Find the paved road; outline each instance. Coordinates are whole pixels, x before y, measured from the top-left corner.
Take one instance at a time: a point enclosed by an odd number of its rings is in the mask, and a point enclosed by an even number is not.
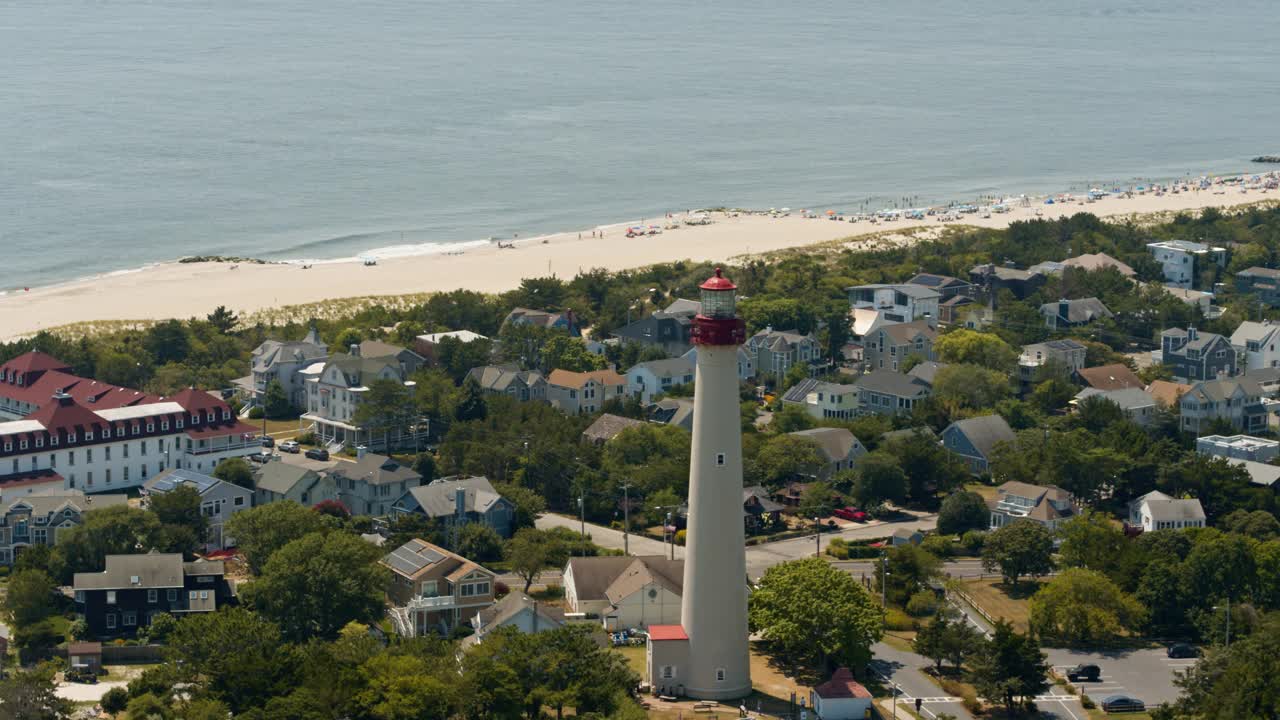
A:
[[[1096,664],[1102,669],[1101,682],[1079,682],[1073,684],[1098,702],[1109,695],[1124,694],[1143,700],[1149,707],[1176,700],[1179,691],[1172,682],[1175,671],[1183,671],[1195,664],[1195,659],[1170,659],[1163,647],[1133,650],[1101,651],[1081,651],[1050,648],[1046,649],[1050,664],[1057,669],[1063,670],[1077,664]]]
[[[980,559],[963,558],[955,560],[946,561],[943,566],[943,572],[948,576],[954,578],[974,578],[992,574],[984,573]],[[856,577],[864,575],[871,578],[879,561],[872,559],[864,559],[860,560],[838,561],[831,563],[835,566],[845,570]]]
[[[973,716],[966,710],[958,698],[948,696],[918,668],[928,665],[927,660],[913,653],[902,651],[882,642],[871,647],[875,659],[871,663],[871,669],[899,690],[899,703],[904,702],[913,707],[915,698],[922,698],[921,715],[930,720],[942,713],[950,713],[960,720],[973,720]],[[903,718],[909,717],[904,713]]]
[[[127,681],[104,681],[96,684],[62,683],[56,687],[55,693],[58,697],[75,702],[90,702],[97,703],[112,687],[127,687]]]
[[[747,574],[753,579],[759,578],[769,567],[788,561],[810,556],[816,551],[815,536],[807,536],[746,547]],[[840,531],[821,534],[823,549],[835,536],[850,540],[883,539],[901,528],[931,530],[936,527],[936,515],[924,515],[908,521],[888,523],[846,524]],[[629,541],[631,555],[671,555],[671,545],[648,537],[632,534]],[[623,549],[623,532],[587,522],[586,529],[595,544],[612,549]],[[565,527],[578,532],[582,524],[577,518],[549,513],[537,518],[537,528]],[[675,558],[682,558],[684,548],[678,546],[674,548]]]

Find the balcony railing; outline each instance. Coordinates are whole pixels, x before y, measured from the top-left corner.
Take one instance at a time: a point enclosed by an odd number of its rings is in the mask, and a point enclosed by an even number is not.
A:
[[[429,597],[415,597],[410,600],[406,607],[410,609],[420,609],[433,610],[454,608],[458,603],[455,597],[448,595],[443,596]]]
[[[260,447],[262,441],[258,438],[253,439],[239,440],[222,445],[217,445],[210,447],[185,449],[183,454],[194,455],[202,455],[220,452]]]

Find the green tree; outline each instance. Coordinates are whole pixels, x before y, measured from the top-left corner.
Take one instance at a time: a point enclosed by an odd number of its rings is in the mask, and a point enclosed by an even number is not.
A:
[[[1017,634],[1008,622],[1002,619],[995,622],[991,639],[980,644],[970,663],[970,677],[976,689],[981,696],[1003,704],[1007,715],[1014,714],[1018,697],[1029,698],[1042,694],[1049,686],[1047,675],[1049,669],[1045,654],[1041,652],[1033,636]]]
[[[378,563],[383,553],[379,548],[352,534],[334,532],[329,534],[313,533],[289,542],[272,554],[256,580],[245,587],[241,594],[249,605],[278,625],[286,638],[301,641],[314,637],[331,638],[349,622],[376,622],[384,612],[383,599],[389,576],[388,571]]]
[[[261,573],[273,554],[289,542],[325,529],[326,525],[322,516],[292,501],[280,501],[241,511],[233,515],[226,523],[225,530],[227,534],[237,539],[238,548],[255,574]]]
[[[51,665],[33,670],[10,670],[8,675],[0,680],[0,707],[4,707],[4,716],[10,720],[63,720],[70,717],[74,709],[71,701],[57,697],[54,679],[55,671]]]
[[[912,641],[912,649],[919,655],[934,661],[936,671],[941,671],[944,663],[948,656],[945,638],[952,622],[944,611],[939,609],[929,623],[921,627]]]
[[[870,658],[870,646],[881,638],[883,624],[881,611],[863,587],[850,575],[818,558],[806,558],[773,566],[766,570],[750,598],[749,619],[751,628],[783,654],[797,660],[815,661],[824,666],[831,660],[851,668],[864,666]]]
[[[150,693],[144,694],[131,698],[128,702],[125,716],[126,720],[172,720],[173,716],[169,703]]]
[[[970,530],[985,530],[989,525],[990,511],[981,495],[970,491],[961,491],[949,494],[943,502],[938,516],[937,525],[938,532],[950,535],[958,535]]]
[[[195,683],[212,697],[224,703],[235,713],[264,704],[268,699],[286,692],[293,682],[294,669],[292,660],[277,625],[246,609],[240,608],[224,608],[215,613],[197,613],[179,623],[172,635],[166,651],[167,667],[178,673],[181,679]]]
[[[334,339],[333,346],[335,352],[348,352],[352,346],[361,344],[363,336],[359,329],[353,327],[349,327],[342,330]]]
[[[115,715],[125,710],[128,704],[129,698],[128,692],[124,687],[116,686],[108,690],[103,696],[100,702],[103,710],[111,715]]]
[[[40,570],[22,570],[12,574],[8,580],[7,591],[3,599],[3,612],[5,618],[10,625],[21,628],[38,622],[53,614],[56,609],[54,601],[57,587],[52,578],[46,573]]]
[[[1260,541],[1268,541],[1280,536],[1280,524],[1275,515],[1263,510],[1248,511],[1243,509],[1239,509],[1229,513],[1220,520],[1217,525],[1228,532],[1241,534]]]
[[[186,359],[190,350],[190,337],[187,330],[179,320],[168,320],[153,325],[144,332],[143,344],[151,358],[158,364],[173,362],[181,362]]]
[[[1124,631],[1134,631],[1145,621],[1145,610],[1137,600],[1125,593],[1103,573],[1077,567],[1068,569],[1052,579],[1033,596],[1030,602],[1030,629],[1041,637],[1057,640],[1072,644],[1093,646],[1110,641]]]
[[[1114,423],[1125,421],[1126,417],[1122,409],[1113,401],[1103,396],[1095,395],[1083,399],[1077,403],[1076,412],[1073,419],[1077,425],[1092,433],[1100,433]]]
[[[836,496],[828,484],[821,481],[815,481],[808,484],[802,497],[796,513],[803,519],[824,518],[830,516],[834,509]]]
[[[441,672],[432,672],[425,659],[413,655],[384,653],[371,658],[359,668],[363,687],[356,695],[355,702],[358,716],[381,720],[446,720],[451,717],[454,694],[454,684],[446,681],[447,675]]]
[[[255,489],[252,469],[246,460],[239,457],[232,457],[220,461],[213,471],[213,476],[219,479],[249,490]]]
[[[996,334],[963,329],[957,329],[942,335],[935,342],[934,349],[940,361],[949,364],[968,364],[981,366],[1002,373],[1011,373],[1016,369],[1019,353]]]
[[[148,507],[166,528],[179,528],[186,532],[196,545],[202,543],[207,536],[208,530],[208,519],[202,511],[202,500],[199,491],[189,485],[182,485],[168,492],[148,494]]]
[[[687,486],[691,441],[690,433],[678,427],[648,423],[625,429],[605,445],[601,464],[604,471],[615,480],[628,479],[640,494],[649,494],[665,489],[682,489]]]
[[[759,448],[754,460],[754,466],[760,480],[771,487],[776,487],[802,473],[813,473],[825,463],[819,445],[809,438],[787,434],[779,434],[768,439]],[[689,434],[680,431],[684,436]]]
[[[525,528],[518,531],[506,545],[506,555],[512,571],[525,581],[524,592],[528,593],[532,584],[543,570],[547,567],[551,551],[549,538],[541,531],[534,528]]]
[[[474,378],[468,377],[462,385],[455,408],[455,419],[459,421],[481,420],[487,416],[487,402],[483,392]]]
[[[961,418],[964,411],[973,411],[991,408],[1010,395],[1009,375],[976,365],[960,364],[943,367],[936,373],[933,388],[933,399],[953,419]]]
[[[1049,530],[1038,523],[1028,520],[1017,520],[989,533],[983,546],[982,559],[984,568],[989,571],[999,568],[1005,582],[1016,586],[1019,579],[1025,576],[1039,577],[1047,574],[1053,570],[1053,537]]]
[[[548,338],[542,348],[543,368],[547,371],[558,369],[580,372],[605,369],[608,361],[602,356],[590,352],[584,342],[580,339],[561,334],[555,334]]]
[[[384,447],[391,447],[390,435],[394,430],[397,434],[407,429],[414,418],[414,406],[410,389],[396,379],[380,378],[371,382],[352,415],[354,424],[367,428],[370,438],[382,437]]]
[[[222,334],[230,334],[238,323],[239,319],[236,314],[225,307],[220,305],[211,313],[205,318],[209,323]]]
[[[479,523],[468,523],[462,527],[459,533],[458,547],[454,551],[464,557],[478,563],[488,563],[503,558],[502,537],[490,526]]]
[[[162,523],[154,513],[131,507],[118,505],[88,511],[84,516],[82,524],[60,535],[51,564],[51,571],[62,584],[69,584],[75,572],[100,572],[105,566],[105,557],[110,554],[133,554],[153,550],[170,551]]]
[[[947,494],[960,487],[969,480],[969,473],[957,456],[942,446],[932,435],[921,432],[915,432],[906,437],[893,439],[881,448],[896,459],[907,479],[907,497],[911,500],[929,507],[935,506],[937,493]]]
[[[858,462],[856,470],[857,476],[854,486],[854,495],[859,502],[865,505],[872,505],[884,502],[900,503],[905,499],[907,488],[907,478],[897,458],[885,450],[876,450],[862,457]]]
[[[1059,527],[1058,532],[1061,542],[1059,549],[1061,564],[1067,567],[1085,568],[1107,574],[1114,578],[1121,569],[1128,570],[1126,558],[1132,555],[1133,544],[1129,542],[1120,528],[1116,527],[1106,515],[1090,510],[1086,510]]]
[[[270,419],[285,419],[296,413],[283,386],[277,379],[272,379],[267,385],[263,397],[262,405],[265,416]]]
[[[1266,618],[1259,630],[1241,640],[1233,642],[1230,649],[1216,648],[1174,681],[1182,691],[1177,701],[1162,717],[1213,720],[1259,719],[1280,717],[1280,683],[1276,682],[1277,660],[1280,656],[1280,616],[1273,613]]]
[[[876,590],[881,590],[884,579],[883,573],[886,566],[889,574],[888,585],[883,589],[890,604],[904,606],[912,595],[926,588],[928,583],[940,577],[942,564],[940,559],[919,546],[911,544],[889,547],[886,551],[886,562],[875,564],[874,575],[874,586]]]
[[[1147,610],[1148,628],[1155,634],[1168,636],[1182,634],[1187,624],[1186,611],[1188,607],[1187,592],[1180,566],[1176,561],[1156,557],[1142,571],[1135,592],[1135,597]]]
[[[781,410],[775,413],[770,424],[770,428],[780,434],[784,434],[816,427],[816,421],[802,406],[794,404],[788,404],[783,406]]]

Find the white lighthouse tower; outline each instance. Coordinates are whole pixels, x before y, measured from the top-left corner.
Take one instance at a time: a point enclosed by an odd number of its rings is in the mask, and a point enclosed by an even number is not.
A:
[[[697,349],[687,531],[680,626],[651,627],[648,657],[651,682],[660,689],[700,699],[735,699],[750,694],[746,575],[742,497],[743,481],[737,351],[745,339],[744,323],[736,314],[736,286],[716,270],[715,275],[701,285],[702,312],[695,317],[691,339]]]

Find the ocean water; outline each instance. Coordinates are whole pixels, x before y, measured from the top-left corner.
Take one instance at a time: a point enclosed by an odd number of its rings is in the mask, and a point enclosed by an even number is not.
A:
[[[9,0],[0,4],[0,288],[43,284],[195,254],[247,255],[275,259],[347,257],[390,246],[450,243],[578,229],[704,205],[876,208],[903,197],[919,203],[969,199],[984,193],[1062,191],[1092,183],[1248,170],[1252,155],[1280,152],[1280,47],[1275,0],[1052,0],[899,0],[509,1],[367,0]]]

